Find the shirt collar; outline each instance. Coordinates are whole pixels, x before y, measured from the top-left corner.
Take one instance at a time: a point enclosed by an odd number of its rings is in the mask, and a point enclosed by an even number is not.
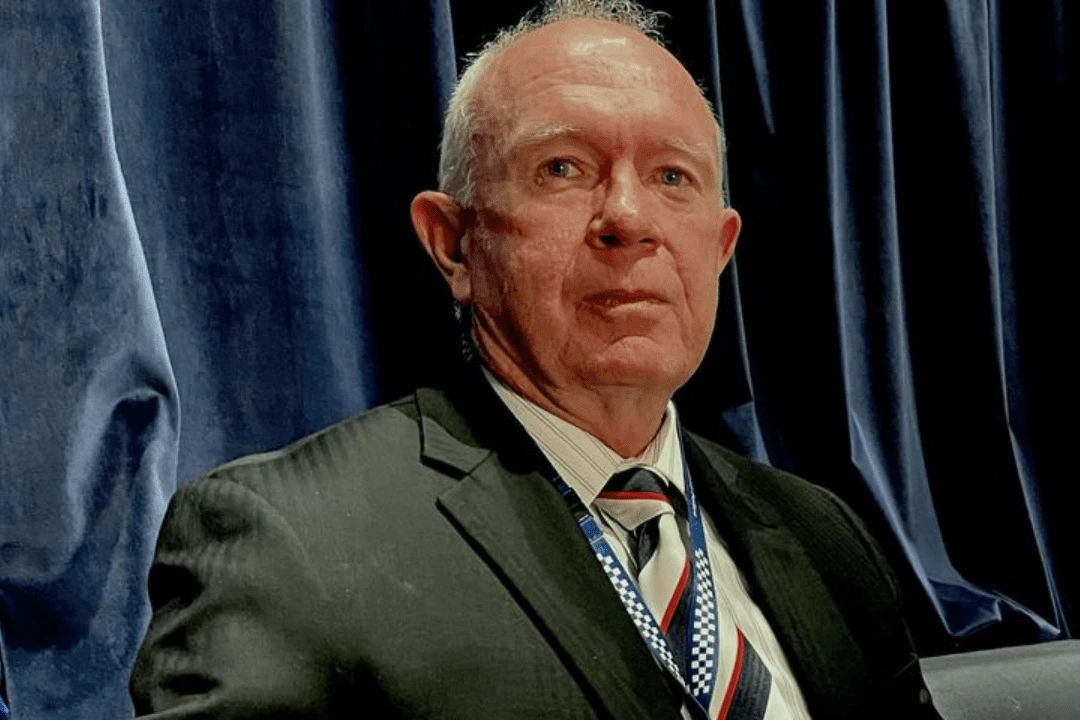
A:
[[[553,414],[518,394],[499,380],[485,367],[482,372],[498,396],[537,444],[559,475],[577,494],[583,503],[590,506],[613,474],[630,467],[643,466],[651,469],[684,494],[683,466],[678,435],[678,422],[675,407],[669,399],[662,424],[657,434],[641,454],[632,458],[624,458],[590,433]]]

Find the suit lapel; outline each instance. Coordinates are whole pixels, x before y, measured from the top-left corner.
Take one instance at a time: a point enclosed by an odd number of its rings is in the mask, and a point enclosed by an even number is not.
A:
[[[780,523],[778,511],[755,491],[722,455],[684,435],[687,457],[702,506],[712,518],[736,565],[743,574],[752,598],[764,614],[783,649],[812,715],[830,717],[845,714],[834,700],[849,695],[845,690],[853,680],[864,675],[862,651],[852,637],[831,593],[795,535]]]
[[[614,718],[678,718],[682,699],[655,663],[594,556],[566,504],[544,475],[552,470],[540,451],[482,379],[465,390],[471,397],[449,400],[441,394],[421,390],[418,394],[424,461],[460,475],[461,481],[440,495],[437,503],[471,545],[499,577],[563,659],[585,691]]]

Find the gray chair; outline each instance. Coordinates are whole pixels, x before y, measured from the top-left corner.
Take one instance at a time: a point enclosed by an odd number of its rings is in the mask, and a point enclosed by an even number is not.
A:
[[[921,660],[924,676],[934,699],[934,703],[946,720],[1080,720],[1080,639],[927,658]]]

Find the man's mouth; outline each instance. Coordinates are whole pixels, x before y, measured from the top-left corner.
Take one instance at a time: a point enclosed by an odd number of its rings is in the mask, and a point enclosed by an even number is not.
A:
[[[667,302],[662,296],[654,292],[646,290],[633,290],[613,289],[590,294],[585,297],[586,302],[606,308],[612,308],[617,306],[637,303],[658,304]]]

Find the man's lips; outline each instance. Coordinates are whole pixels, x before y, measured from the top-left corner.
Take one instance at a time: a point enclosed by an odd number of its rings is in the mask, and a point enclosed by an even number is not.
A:
[[[636,303],[647,303],[658,304],[667,302],[663,296],[656,292],[640,289],[636,290],[612,289],[593,293],[586,295],[584,299],[587,303],[607,308]]]

